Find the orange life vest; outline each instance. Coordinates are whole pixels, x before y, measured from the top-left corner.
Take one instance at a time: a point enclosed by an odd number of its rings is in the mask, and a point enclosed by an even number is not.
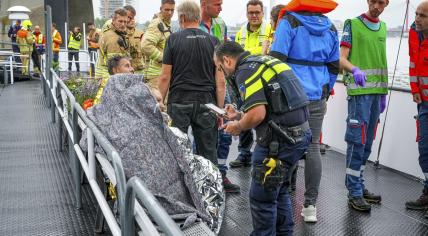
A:
[[[409,67],[410,83],[412,94],[419,93],[424,101],[428,101],[428,42],[428,38],[421,41],[417,32],[412,27],[409,32],[409,52],[410,60]]]
[[[279,21],[284,16],[287,11],[292,12],[297,12],[301,11],[317,13],[321,13],[323,14],[328,13],[332,11],[336,8],[338,4],[336,1],[332,0],[292,0],[280,11],[278,19]]]

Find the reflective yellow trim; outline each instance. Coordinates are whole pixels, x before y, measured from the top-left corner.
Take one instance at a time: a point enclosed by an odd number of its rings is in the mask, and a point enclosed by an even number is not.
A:
[[[268,70],[263,73],[262,78],[267,82],[271,80],[276,74],[274,70],[270,68]]]
[[[266,66],[265,65],[261,65],[257,71],[249,78],[245,81],[245,84],[249,84],[251,82],[256,78],[259,76],[262,71]]]
[[[267,82],[268,82],[277,74],[279,74],[285,71],[290,70],[290,67],[287,65],[283,63],[281,63],[279,64],[274,66],[263,73],[262,78]]]
[[[245,100],[246,100],[255,93],[261,89],[263,89],[263,85],[260,79],[257,80],[257,81],[247,88],[246,89],[245,96]]]

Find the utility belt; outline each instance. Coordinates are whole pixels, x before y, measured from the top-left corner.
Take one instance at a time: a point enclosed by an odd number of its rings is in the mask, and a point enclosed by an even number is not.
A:
[[[296,126],[285,126],[276,124],[274,121],[270,120],[270,121],[266,122],[256,129],[257,139],[257,143],[263,147],[269,147],[272,141],[276,140],[281,143],[281,142],[285,142],[291,145],[294,145],[302,141],[305,137],[305,135],[310,128],[308,121]]]

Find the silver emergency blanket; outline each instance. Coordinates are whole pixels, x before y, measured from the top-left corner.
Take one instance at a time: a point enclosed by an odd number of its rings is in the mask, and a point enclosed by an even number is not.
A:
[[[117,150],[121,158],[125,174],[128,179],[138,175],[173,219],[186,220],[182,227],[186,227],[198,220],[205,221],[213,231],[218,233],[221,225],[225,202],[225,196],[222,185],[222,179],[219,170],[207,159],[192,154],[188,137],[177,129],[169,128],[164,121],[164,117],[158,108],[157,104],[148,87],[144,83],[141,75],[120,74],[110,78],[104,90],[100,104],[96,105],[87,111],[88,116]],[[80,144],[83,150],[87,145],[85,131]],[[100,147],[96,147],[96,152],[103,152]]]

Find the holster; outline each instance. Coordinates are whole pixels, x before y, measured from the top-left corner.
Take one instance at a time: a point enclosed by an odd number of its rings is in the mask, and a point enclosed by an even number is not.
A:
[[[263,186],[266,191],[271,191],[276,189],[274,188],[280,187],[284,182],[286,174],[286,170],[285,165],[286,164],[279,160],[277,162],[277,166],[273,172],[268,176],[267,175],[265,179],[265,176],[267,169],[265,165],[266,164],[262,164],[254,166],[252,170],[252,176],[257,184],[259,184]]]

